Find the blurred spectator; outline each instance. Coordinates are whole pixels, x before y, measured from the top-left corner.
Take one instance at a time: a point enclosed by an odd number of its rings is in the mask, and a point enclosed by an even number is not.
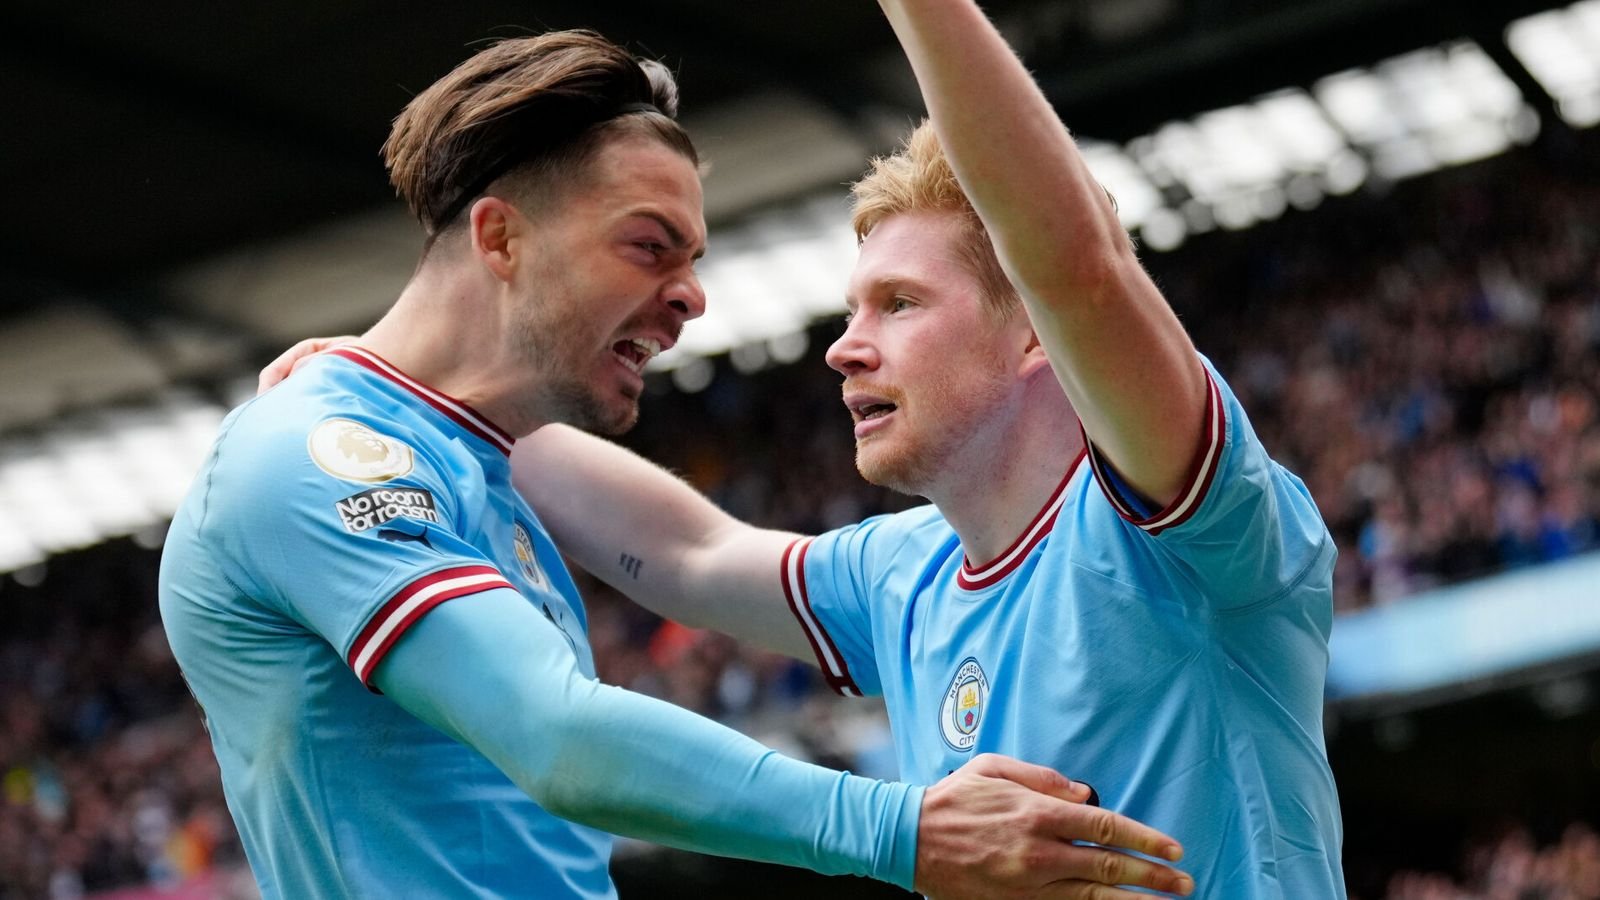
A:
[[[242,858],[222,797],[215,759],[152,613],[124,609],[121,623],[92,623],[68,610],[51,610],[48,634],[32,634],[23,626],[0,643],[0,875],[0,898],[75,898],[97,890],[128,884],[175,886],[221,862]]]
[[[1460,880],[1445,874],[1408,871],[1396,872],[1390,879],[1384,900],[1595,900],[1600,897],[1600,838],[1589,824],[1573,824],[1566,829],[1557,843],[1539,849],[1525,827],[1513,827],[1496,840],[1469,846],[1464,854],[1464,873]]]

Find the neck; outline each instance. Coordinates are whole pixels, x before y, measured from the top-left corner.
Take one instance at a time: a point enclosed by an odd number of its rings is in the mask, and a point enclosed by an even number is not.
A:
[[[502,321],[505,304],[497,303],[491,286],[475,282],[468,273],[429,270],[425,268],[413,278],[389,312],[360,338],[359,345],[375,352],[416,380],[465,403],[508,434],[521,438],[547,423],[537,412],[538,378],[525,359],[519,358],[507,339],[509,323]]]
[[[1084,447],[1076,415],[1057,386],[1051,385],[1060,399],[1030,404],[1025,413],[1014,418],[1007,427],[992,430],[994,437],[964,454],[970,458],[963,465],[952,468],[952,478],[926,494],[957,533],[968,561],[978,567],[995,559],[1011,547],[1051,497]]]

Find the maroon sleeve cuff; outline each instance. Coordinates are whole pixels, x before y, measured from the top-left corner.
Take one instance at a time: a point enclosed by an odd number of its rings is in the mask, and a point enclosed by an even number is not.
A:
[[[448,600],[497,588],[515,589],[496,568],[486,565],[466,565],[439,570],[417,578],[406,585],[374,613],[352,644],[347,655],[347,662],[364,685],[374,692],[379,692],[371,682],[372,674],[387,652],[409,627],[438,605]]]
[[[780,575],[785,595],[790,609],[798,621],[810,644],[829,687],[842,696],[861,697],[862,692],[855,682],[841,653],[811,608],[803,563],[813,538],[800,538],[789,544],[782,557]]]
[[[1108,470],[1108,463],[1085,434],[1089,462],[1105,496],[1121,517],[1153,535],[1187,521],[1201,505],[1218,471],[1227,434],[1226,413],[1220,390],[1207,370],[1207,406],[1203,424],[1202,437],[1181,489],[1173,501],[1163,509],[1149,516],[1143,516],[1118,490],[1119,479]]]

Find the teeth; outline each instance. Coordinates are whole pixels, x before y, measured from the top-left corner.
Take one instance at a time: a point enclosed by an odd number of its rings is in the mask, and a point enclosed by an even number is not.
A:
[[[637,374],[641,372],[648,362],[660,352],[660,343],[656,340],[645,338],[631,338],[626,342],[638,351],[639,356],[637,360],[626,354],[620,353],[615,354],[624,365]]]
[[[872,419],[879,418],[895,411],[896,407],[892,404],[885,404],[874,403],[870,404],[865,404],[854,408],[854,412],[859,415],[864,419]]]

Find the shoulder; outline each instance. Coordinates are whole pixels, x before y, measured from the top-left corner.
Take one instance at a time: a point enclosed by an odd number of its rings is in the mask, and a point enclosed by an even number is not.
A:
[[[901,512],[872,516],[859,523],[836,530],[840,533],[869,539],[887,549],[913,551],[920,546],[942,543],[954,531],[933,504],[925,504]]]
[[[347,494],[364,487],[403,484],[450,484],[448,449],[417,425],[330,375],[325,366],[305,370],[271,391],[240,406],[226,420],[217,442],[215,484],[226,496],[251,497],[285,503],[302,496],[324,501],[330,494]]]
[[[830,531],[816,538],[816,547],[835,559],[860,565],[870,571],[884,572],[893,565],[922,560],[948,552],[951,545],[959,543],[953,529],[935,507],[929,504],[896,513],[874,516],[855,524]],[[819,555],[814,551],[809,555],[814,558]]]

